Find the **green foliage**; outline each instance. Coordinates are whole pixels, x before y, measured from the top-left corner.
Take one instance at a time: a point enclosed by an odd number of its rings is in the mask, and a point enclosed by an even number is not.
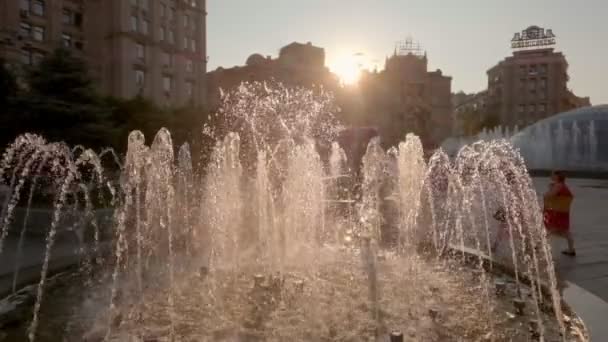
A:
[[[37,67],[30,70],[28,74],[27,80],[30,90],[30,95],[45,97],[57,101],[73,104],[99,104],[100,100],[94,89],[93,81],[88,74],[87,67],[83,60],[74,56],[66,49],[61,48],[56,50],[47,57],[43,59]]]
[[[500,125],[500,119],[497,115],[493,114],[486,114],[480,124],[481,128],[492,129]]]
[[[11,71],[7,68],[4,60],[0,57],[0,106],[4,107],[12,100],[17,93],[17,85],[16,78]]]
[[[202,140],[202,127],[210,118],[199,108],[183,108],[172,110],[158,107],[140,96],[129,100],[102,97],[97,93],[84,62],[64,49],[58,49],[44,59],[36,66],[28,70],[25,76],[26,89],[19,90],[14,76],[2,65],[0,71],[0,146],[6,146],[18,135],[26,132],[40,134],[50,141],[64,141],[72,145],[79,144],[96,149],[112,147],[120,153],[124,153],[129,132],[140,129],[145,135],[150,144],[159,128],[166,127],[171,131],[176,147],[187,141],[194,147]],[[193,151],[193,156],[203,153],[200,147],[198,151]]]
[[[36,67],[31,69],[27,74],[28,91],[17,101],[18,108],[23,108],[29,125],[29,131],[42,134],[49,140],[63,140],[71,144],[82,144],[90,146],[101,146],[107,144],[107,136],[115,129],[109,119],[110,113],[109,109],[95,91],[92,80],[88,74],[86,66],[82,60],[73,56],[70,52],[64,49],[57,49]]]
[[[496,127],[500,125],[500,120],[498,116],[494,114],[491,114],[479,111],[470,111],[462,114],[464,122],[464,131],[465,135],[472,136],[477,134],[484,129],[491,129]]]

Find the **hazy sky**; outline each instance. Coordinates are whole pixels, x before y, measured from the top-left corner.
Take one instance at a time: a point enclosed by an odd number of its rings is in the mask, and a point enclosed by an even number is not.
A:
[[[281,47],[293,41],[310,42],[326,49],[326,64],[331,68],[336,68],[340,61],[360,52],[365,54],[365,62],[369,65],[376,63],[382,66],[386,55],[392,53],[396,42],[410,36],[421,43],[428,53],[430,70],[440,68],[444,73],[453,77],[452,91],[464,90],[468,92],[482,90],[486,84],[486,70],[511,53],[510,40],[515,33],[531,25],[552,28],[557,37],[557,49],[565,54],[570,65],[570,87],[578,96],[590,96],[593,104],[608,103],[608,0],[509,0],[300,0],[207,0],[208,20],[208,52],[211,71],[219,66],[228,67],[244,64],[247,57],[254,52],[275,57]]]

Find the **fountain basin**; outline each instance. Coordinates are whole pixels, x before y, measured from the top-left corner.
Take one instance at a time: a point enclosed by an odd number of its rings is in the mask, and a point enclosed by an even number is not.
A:
[[[255,275],[266,273],[254,264],[244,266],[241,272],[211,271],[205,279],[186,271],[174,284],[175,336],[180,340],[221,341],[340,340],[355,341],[388,338],[392,331],[403,331],[406,340],[440,341],[448,336],[475,341],[495,340],[506,341],[515,336],[525,341],[530,335],[529,321],[538,317],[532,313],[532,298],[524,297],[526,310],[522,316],[516,315],[511,300],[517,295],[513,280],[508,281],[504,295],[495,296],[493,277],[508,277],[508,269],[493,264],[492,273],[473,274],[468,261],[480,260],[472,253],[463,258],[460,251],[445,259],[423,259],[415,255],[400,257],[390,253],[378,265],[378,289],[382,294],[378,307],[378,320],[372,318],[374,303],[369,300],[365,270],[360,265],[358,251],[350,250],[332,258],[316,274],[295,265],[282,274],[282,290],[277,295],[270,287],[254,286]],[[41,313],[38,341],[52,341],[63,334],[67,341],[79,341],[94,328],[108,324],[107,287],[103,282],[85,290],[74,272],[51,287]],[[114,321],[110,341],[121,341],[128,337],[153,338],[159,341],[168,341],[170,337],[171,308],[168,302],[169,290],[165,285],[151,285],[140,294],[129,294],[126,289],[119,302],[120,320]],[[568,341],[586,341],[585,328],[574,313],[566,312],[569,318]],[[548,341],[559,340],[559,329],[551,312],[547,311],[541,316]],[[4,327],[11,338],[23,337],[27,323]],[[268,294],[260,297],[258,290]]]

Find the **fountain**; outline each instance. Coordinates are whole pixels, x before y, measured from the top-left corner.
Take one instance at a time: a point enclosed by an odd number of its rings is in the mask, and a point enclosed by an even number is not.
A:
[[[532,335],[544,340],[585,341],[585,330],[577,318],[563,310],[536,196],[521,157],[507,141],[481,142],[464,147],[452,161],[440,150],[426,162],[419,138],[407,134],[403,143],[386,153],[373,138],[362,160],[361,179],[348,168],[349,163],[339,145],[333,143],[340,127],[335,124],[331,96],[322,90],[288,89],[282,86],[253,83],[225,95],[223,114],[231,131],[219,135],[208,165],[201,175],[194,173],[188,145],[179,147],[176,159],[169,130],[161,129],[148,147],[142,133],[132,131],[118,186],[111,182],[94,151],[84,150],[76,157],[64,144],[50,144],[33,134],[20,137],[6,150],[0,169],[0,179],[7,180],[11,193],[3,208],[0,250],[22,192],[37,190],[37,177],[50,173],[54,179],[54,217],[48,230],[46,253],[39,282],[29,289],[35,292],[30,319],[7,329],[10,338],[37,341],[107,341],[277,341],[289,339],[311,341],[440,341],[448,339],[479,341],[527,340]],[[55,235],[69,206],[91,208],[103,197],[114,206],[114,222],[109,240],[101,242],[99,225],[92,224],[96,238],[92,246],[82,246],[82,269],[47,285]],[[501,252],[490,249],[496,231],[491,217],[499,206],[507,213],[509,234]],[[510,266],[511,275],[493,268],[492,258]],[[107,242],[112,246],[104,251],[100,246]],[[94,220],[94,215],[85,215],[82,220]]]
[[[512,132],[500,126],[492,129],[485,129],[471,137],[448,138],[442,146],[450,155],[454,155],[463,147],[477,141],[484,141],[488,142],[496,140],[507,139],[518,149],[526,162],[528,169],[535,170],[549,170],[558,169],[570,171],[579,171],[595,173],[602,173],[608,170],[608,158],[606,141],[601,137],[605,135],[608,119],[608,104],[579,108],[550,116],[520,130],[516,127]]]

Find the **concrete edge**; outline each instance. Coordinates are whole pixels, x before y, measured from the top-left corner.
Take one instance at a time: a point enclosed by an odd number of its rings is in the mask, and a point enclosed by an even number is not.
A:
[[[51,278],[60,273],[75,270],[80,260],[77,256],[67,256],[50,261],[47,274],[47,278]],[[25,267],[20,269],[20,276],[17,282],[16,291],[17,292],[22,289],[31,285],[36,285],[39,283],[40,279],[42,265],[40,264]],[[12,294],[12,287],[13,273],[0,277],[0,299],[4,298]]]
[[[573,283],[566,281],[562,296],[563,300],[577,316],[581,318],[586,328],[590,341],[608,341],[608,303],[589,291]]]
[[[608,303],[594,294],[575,284],[565,281],[560,292],[562,299],[562,311],[570,316],[579,318],[584,328],[583,334],[587,337],[588,341],[608,341]],[[488,273],[502,273],[514,277],[515,272],[511,267],[492,259],[487,255],[482,252],[472,249],[451,246],[447,253],[448,257],[458,260],[459,259],[469,265],[478,265],[482,260],[482,266]],[[541,290],[544,298],[549,299],[551,295],[551,290],[549,285],[541,282]],[[532,283],[524,274],[520,274],[519,278],[521,282],[528,286]]]

